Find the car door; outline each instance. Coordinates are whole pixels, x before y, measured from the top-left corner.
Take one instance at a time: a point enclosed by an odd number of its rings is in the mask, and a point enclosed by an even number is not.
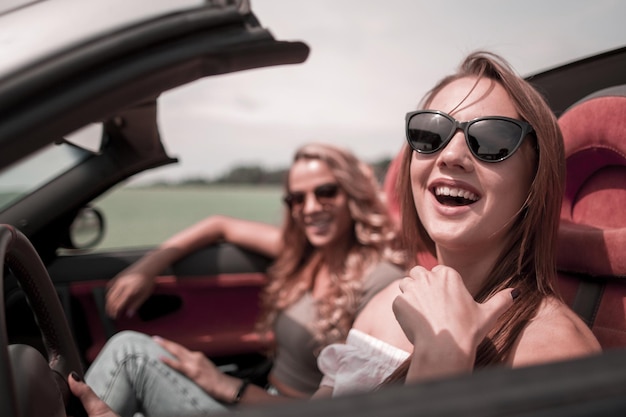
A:
[[[193,350],[200,350],[219,361],[234,361],[234,357],[251,355],[250,360],[267,346],[268,341],[261,340],[254,332],[254,325],[257,317],[259,291],[265,282],[265,273],[269,260],[259,255],[228,244],[217,244],[196,251],[175,264],[157,277],[154,292],[133,317],[120,317],[114,320],[108,317],[104,310],[105,285],[115,275],[145,254],[147,250],[105,251],[92,254],[60,256],[49,265],[50,274],[60,295],[78,343],[88,362],[92,360],[108,338],[119,330],[134,330],[175,340]]]

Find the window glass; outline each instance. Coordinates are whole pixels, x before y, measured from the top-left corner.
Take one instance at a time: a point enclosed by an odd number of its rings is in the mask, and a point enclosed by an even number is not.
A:
[[[271,186],[185,185],[146,185],[138,186],[126,185],[118,188],[94,202],[94,206],[101,210],[105,218],[105,236],[97,249],[107,249],[154,246],[181,230],[213,214],[220,214],[279,225],[282,218],[282,205],[281,200],[282,186]]]
[[[97,250],[151,247],[157,245],[178,232],[211,215],[218,214],[279,225],[283,217],[282,194],[282,182],[262,185],[234,184],[228,181],[218,184],[215,180],[237,166],[255,165],[258,161],[255,151],[231,146],[231,137],[237,133],[223,123],[230,116],[224,109],[210,104],[216,95],[230,96],[230,90],[222,86],[236,75],[200,80],[163,93],[159,98],[158,109],[158,122],[161,139],[168,154],[179,159],[178,163],[167,165],[140,173],[96,200],[92,205],[101,211],[105,220],[105,235]],[[286,149],[284,158],[287,166],[291,156],[291,149]]]
[[[21,198],[47,183],[72,167],[77,165],[91,154],[90,152],[63,142],[59,142],[47,146],[30,156],[21,160],[0,172],[0,212]]]

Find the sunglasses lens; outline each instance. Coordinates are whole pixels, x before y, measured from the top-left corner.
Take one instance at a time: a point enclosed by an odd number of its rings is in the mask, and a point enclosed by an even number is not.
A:
[[[409,120],[407,128],[407,138],[411,147],[415,150],[422,153],[432,153],[438,151],[449,137],[454,126],[450,120],[440,114],[432,113],[419,113],[412,116]]]
[[[487,120],[481,120],[471,124],[468,130],[468,139],[471,150],[476,157],[484,161],[498,161],[503,159],[510,155],[518,146],[522,138],[522,127],[510,121],[494,119]]]
[[[288,193],[283,199],[286,204],[291,208],[295,207],[293,206],[298,206],[304,203],[304,199],[305,197],[303,193]]]
[[[315,188],[314,193],[317,199],[320,203],[327,202],[327,201],[335,198],[338,194],[339,188],[337,184],[325,184]]]
[[[324,184],[315,188],[313,191],[315,198],[320,204],[325,204],[329,203],[338,195],[339,189],[339,184]],[[306,196],[304,192],[290,192],[284,197],[284,201],[291,209],[298,208],[304,204]]]
[[[507,158],[518,148],[525,135],[533,130],[531,126],[526,123],[502,117],[488,117],[476,119],[472,121],[460,123],[443,113],[430,111],[420,111],[409,116],[406,133],[408,141],[412,149],[420,153],[428,154],[437,152],[443,148],[452,137],[457,129],[463,129],[467,136],[467,142],[472,153],[477,159],[487,162],[497,162]]]

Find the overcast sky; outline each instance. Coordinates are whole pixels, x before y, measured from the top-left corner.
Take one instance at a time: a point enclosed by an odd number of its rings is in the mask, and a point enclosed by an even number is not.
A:
[[[468,52],[484,48],[501,54],[524,76],[582,57],[626,45],[626,2],[618,0],[524,0],[510,1],[488,0],[378,0],[251,0],[253,10],[262,24],[278,39],[304,41],[312,50],[304,64],[251,70],[207,79],[165,94],[161,102],[160,126],[168,151],[182,161],[178,168],[161,168],[144,177],[149,180],[195,176],[215,177],[237,164],[260,164],[268,168],[286,167],[295,148],[302,143],[315,140],[335,143],[349,148],[368,162],[396,154],[404,140],[403,125],[405,113],[415,108],[422,95],[441,77],[451,72]]]

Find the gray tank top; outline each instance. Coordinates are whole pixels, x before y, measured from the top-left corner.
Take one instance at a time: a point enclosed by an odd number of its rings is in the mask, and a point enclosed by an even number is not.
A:
[[[317,367],[317,358],[314,352],[319,352],[321,347],[315,341],[313,335],[312,324],[316,319],[317,314],[312,294],[308,291],[302,298],[280,313],[274,324],[274,329],[276,345],[276,355],[271,373],[273,377],[291,387],[311,395],[316,391],[323,375]],[[373,296],[392,282],[405,276],[404,271],[388,262],[381,262],[373,268],[365,278],[363,288],[363,295],[356,314],[358,314]]]

